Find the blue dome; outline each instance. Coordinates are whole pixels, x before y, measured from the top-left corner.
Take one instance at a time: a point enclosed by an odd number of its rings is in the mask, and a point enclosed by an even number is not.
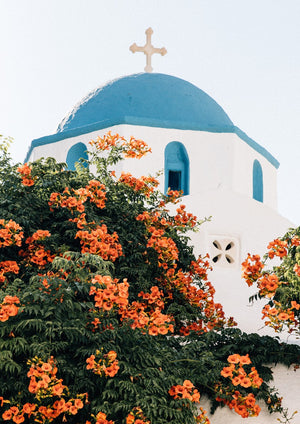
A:
[[[33,140],[24,161],[27,162],[34,148],[114,126],[124,124],[187,130],[204,131],[219,133],[234,133],[278,168],[279,162],[266,150],[233,124],[231,120],[218,103],[203,91],[187,81],[169,75],[154,73],[142,73],[119,78],[93,91],[74,107],[72,111],[65,117],[59,125],[56,133]]]
[[[233,128],[233,123],[221,107],[206,93],[189,82],[173,76],[154,73],[143,73],[123,77],[112,81],[92,92],[78,104],[74,108],[63,120],[58,127],[57,133],[85,127],[97,128],[97,124],[107,120],[113,125],[125,123],[127,124],[153,126],[167,128],[173,128],[207,130],[221,129],[226,131]]]

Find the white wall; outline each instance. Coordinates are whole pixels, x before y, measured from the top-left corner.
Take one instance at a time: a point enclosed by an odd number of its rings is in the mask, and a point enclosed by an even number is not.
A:
[[[138,161],[130,159],[118,167],[136,175],[154,174],[164,169],[164,151],[167,144],[173,141],[180,141],[186,148],[190,162],[190,194],[195,194],[204,190],[226,189],[231,190],[252,198],[252,177],[253,161],[257,158],[263,167],[264,187],[264,202],[275,210],[277,206],[277,194],[276,170],[264,157],[249,146],[235,134],[229,133],[213,133],[200,131],[182,130],[126,125],[121,125],[108,128],[46,145],[36,147],[31,155],[30,160],[51,156],[62,162],[66,160],[67,153],[71,146],[79,142],[84,142],[89,148],[89,141],[105,134],[110,130],[113,134],[118,133],[128,138],[133,137],[146,141],[152,149],[152,154],[145,157]],[[160,179],[162,191],[164,188],[164,175]]]
[[[237,135],[233,134],[232,138],[235,148],[235,155],[233,175],[233,190],[252,198],[253,189],[252,182],[253,163],[255,159],[259,161],[262,167],[263,175],[264,205],[265,204],[276,210],[277,210],[277,169],[262,155],[253,149],[240,139]]]
[[[236,263],[224,265],[213,264],[214,271],[210,273],[210,278],[216,290],[216,300],[223,304],[226,314],[235,318],[243,331],[264,333],[266,332],[259,329],[263,326],[260,310],[262,305],[258,302],[250,306],[248,300],[250,296],[256,292],[255,288],[249,288],[241,278],[241,264],[246,258],[248,253],[261,255],[265,253],[269,242],[284,234],[292,224],[269,207],[257,201],[235,193],[231,191],[219,189],[214,191],[204,191],[196,196],[186,196],[183,201],[187,205],[187,209],[201,218],[212,216],[211,221],[203,224],[199,232],[192,235],[191,243],[195,246],[195,252],[203,254],[212,252],[212,236],[218,240],[223,238],[237,240]]]

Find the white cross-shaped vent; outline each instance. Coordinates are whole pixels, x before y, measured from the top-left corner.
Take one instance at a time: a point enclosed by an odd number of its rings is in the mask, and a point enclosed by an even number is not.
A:
[[[213,263],[218,266],[229,267],[234,267],[238,265],[239,246],[239,242],[237,238],[233,237],[223,236],[218,235],[209,236],[210,253],[210,257]]]

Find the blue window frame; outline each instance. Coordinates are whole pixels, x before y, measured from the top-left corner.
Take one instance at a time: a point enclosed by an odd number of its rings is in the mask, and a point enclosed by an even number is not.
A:
[[[88,158],[87,149],[85,144],[81,142],[79,142],[71,147],[68,152],[67,155],[66,162],[69,170],[75,170],[75,163],[79,161],[79,159],[83,159],[88,160]],[[88,162],[84,162],[82,163],[84,167],[88,167]]]
[[[255,159],[253,165],[253,199],[257,200],[258,201],[263,202],[263,174],[262,167],[259,161]]]
[[[189,165],[189,160],[187,152],[183,144],[177,141],[173,141],[168,144],[165,149],[165,164],[164,168],[165,172],[165,194],[169,188],[172,190],[182,190],[184,195],[189,194],[189,180],[190,176]]]

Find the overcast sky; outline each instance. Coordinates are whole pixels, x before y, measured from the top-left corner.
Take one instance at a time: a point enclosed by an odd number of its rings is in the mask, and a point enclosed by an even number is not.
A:
[[[144,46],[146,29],[150,26],[155,30],[151,41],[155,47],[166,47],[168,54],[163,57],[155,55],[152,62],[155,71],[173,75],[190,81],[213,97],[224,109],[234,123],[276,157],[281,164],[278,174],[279,212],[296,224],[300,225],[300,127],[300,0],[83,0],[0,0],[0,133],[14,138],[12,154],[15,161],[23,161],[32,139],[54,133],[60,121],[73,106],[90,91],[113,78],[143,71],[146,57],[140,53],[132,54],[128,47],[134,42]]]

